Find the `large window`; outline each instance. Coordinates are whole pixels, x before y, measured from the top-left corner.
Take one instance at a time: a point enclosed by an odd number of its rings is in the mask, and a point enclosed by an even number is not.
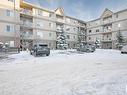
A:
[[[97,29],[96,32],[99,32],[99,29]]]
[[[92,30],[89,30],[89,33],[92,33]]]
[[[52,35],[52,33],[49,33],[49,37],[53,36]]]
[[[6,28],[6,32],[13,32],[13,26],[9,25],[7,25]]]
[[[10,10],[6,10],[6,16],[13,16],[13,11]]]
[[[49,27],[53,27],[53,23],[49,23]]]
[[[89,40],[91,40],[91,37],[89,37]]]
[[[70,35],[67,35],[67,39],[70,39]]]

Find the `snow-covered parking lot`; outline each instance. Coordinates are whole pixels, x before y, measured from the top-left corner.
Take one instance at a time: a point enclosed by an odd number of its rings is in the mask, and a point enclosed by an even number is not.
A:
[[[83,54],[77,53],[73,50],[63,51],[59,51],[57,50],[51,51],[51,55],[48,57],[35,57],[31,56],[28,52],[22,52],[19,54],[10,55],[9,58],[1,60],[0,63],[0,95],[127,95],[126,91],[127,89],[127,54],[121,54],[120,51],[114,50],[103,50],[99,49],[92,53],[85,53]]]

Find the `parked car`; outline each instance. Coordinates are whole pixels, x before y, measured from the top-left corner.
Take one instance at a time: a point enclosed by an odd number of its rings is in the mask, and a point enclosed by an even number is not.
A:
[[[94,52],[95,50],[95,46],[93,45],[87,44],[84,44],[80,45],[77,49],[77,51],[84,52]]]
[[[44,44],[43,44],[37,43],[39,44],[34,44],[30,51],[30,54],[36,56],[40,55],[44,55],[49,56],[50,54],[50,48],[48,48],[48,45]]]
[[[126,53],[127,55],[127,45],[125,46],[123,46],[121,50],[121,53],[124,54]]]

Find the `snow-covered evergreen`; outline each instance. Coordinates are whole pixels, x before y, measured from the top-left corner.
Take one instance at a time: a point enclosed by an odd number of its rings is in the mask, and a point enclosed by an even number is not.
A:
[[[61,28],[57,29],[57,49],[63,50],[68,48],[67,39],[65,32],[63,28],[64,27],[59,27]]]
[[[116,45],[118,49],[121,49],[124,43],[124,38],[120,31],[118,32],[116,38],[117,36],[117,41]]]
[[[100,48],[101,44],[100,40],[98,39],[96,39],[95,44],[96,48]]]

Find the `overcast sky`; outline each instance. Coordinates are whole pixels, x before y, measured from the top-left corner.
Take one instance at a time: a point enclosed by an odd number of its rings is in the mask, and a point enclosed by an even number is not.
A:
[[[107,8],[113,11],[114,12],[124,9],[127,9],[127,0],[25,0],[34,4],[36,4],[46,8],[54,10],[55,9],[58,7],[63,7],[66,15],[81,19],[82,20],[87,21],[95,19],[100,17],[100,16],[103,12],[105,8]]]

